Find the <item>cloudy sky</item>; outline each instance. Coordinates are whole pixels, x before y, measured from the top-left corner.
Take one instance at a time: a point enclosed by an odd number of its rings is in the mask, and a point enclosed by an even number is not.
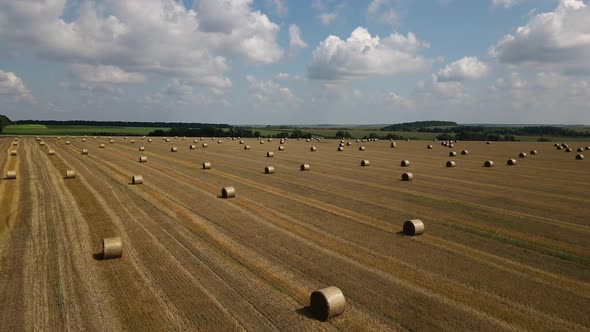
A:
[[[15,119],[62,119],[212,122],[238,124],[375,124],[434,119],[471,123],[590,123],[590,4],[585,0],[309,0],[108,0],[100,1],[72,0],[0,0],[0,113]]]

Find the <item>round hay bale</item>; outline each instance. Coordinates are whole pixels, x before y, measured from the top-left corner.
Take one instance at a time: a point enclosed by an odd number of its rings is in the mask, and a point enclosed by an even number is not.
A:
[[[284,145],[283,147],[282,145],[278,147],[278,151],[284,151]]]
[[[561,150],[564,149],[560,146],[557,146],[556,148],[557,150]]]
[[[274,157],[274,153],[269,151],[270,152],[267,152],[266,156],[270,158]]]
[[[301,164],[300,166],[300,170],[303,171],[309,171],[310,169],[310,165],[308,164]]]
[[[10,156],[16,156],[17,154],[17,150],[11,150],[10,152]]]
[[[251,147],[249,145],[245,145],[244,148],[244,150],[249,150]]]
[[[361,166],[369,166],[370,164],[369,160],[362,160],[361,162]]]
[[[346,305],[346,300],[341,290],[335,286],[331,286],[323,289],[313,291],[310,296],[310,310],[319,320],[326,321],[332,317],[342,314],[344,312]]]
[[[427,149],[433,149],[433,145],[427,145]]]
[[[447,161],[446,163],[446,167],[455,167],[456,165],[455,161]]]
[[[114,143],[114,140],[109,140],[109,143],[112,144]]]
[[[86,142],[86,139],[84,138],[83,137],[82,142]]]
[[[458,154],[454,151],[450,151],[452,152],[449,152],[449,156],[452,157],[457,155]]]
[[[462,150],[461,153],[461,155],[468,155],[469,151],[468,153],[468,150]]]
[[[410,236],[414,236],[423,234],[425,227],[424,228],[424,223],[419,219],[411,219],[413,220],[408,220],[404,222],[403,227],[403,233]]]
[[[234,198],[236,194],[235,189],[233,186],[228,186],[230,187],[226,187],[222,188],[222,197],[226,199],[229,198]]]
[[[339,148],[338,146],[338,151],[343,151],[344,149],[344,148],[340,146]]]
[[[532,155],[537,155],[538,153],[538,151],[536,150],[531,150],[530,153]]]
[[[413,179],[413,174],[409,172],[406,172],[402,174],[402,181],[412,181]]]
[[[17,174],[15,170],[7,170],[5,175],[5,179],[16,179]]]
[[[268,142],[272,142],[272,139],[270,138],[268,138]]]
[[[189,145],[189,149],[191,149],[192,150],[197,148],[196,145]]]
[[[528,155],[524,152],[520,152],[522,153],[519,153],[519,156],[520,158],[524,158]]]
[[[568,148],[565,149],[565,152],[569,152],[567,153],[572,152],[572,149],[568,147]]]
[[[403,167],[409,167],[410,163],[410,161],[408,160],[402,160],[400,164],[402,168]]]
[[[491,142],[489,141],[487,141],[486,144],[491,144]]]
[[[512,165],[510,166],[516,165],[517,162],[516,159],[508,159],[507,161],[507,165]]]
[[[171,147],[170,151],[173,152],[177,152],[178,151],[177,147]]]
[[[260,144],[264,144],[264,141],[260,140],[259,143]]]
[[[49,150],[48,151],[48,155],[55,155],[55,151],[51,149]]]
[[[44,146],[45,144],[44,140],[43,142],[42,140],[39,144],[41,145],[39,146]]]
[[[584,151],[583,148],[577,148],[576,152],[583,152]]]
[[[165,139],[165,142],[170,142],[170,139]]]
[[[450,143],[448,145],[449,148],[454,148],[454,144]]]
[[[76,178],[76,172],[73,170],[66,170],[66,173],[65,178],[67,179]]]
[[[70,145],[71,144],[70,141],[65,141],[66,146],[67,145]]]
[[[125,141],[127,139],[129,138],[126,136],[124,136]]]
[[[273,166],[266,166],[265,169],[265,174],[274,174],[275,170]]]
[[[359,151],[365,151],[365,147],[364,146],[360,146],[359,149]]]
[[[306,139],[306,142],[310,142],[312,140],[310,139]]]
[[[410,141],[409,137],[408,139],[406,139],[407,142],[411,142]]]
[[[317,151],[317,148],[314,146],[313,145],[310,149],[311,152]]]
[[[396,148],[396,142],[391,142],[390,147],[392,148]]]
[[[351,146],[353,144],[351,142],[347,142],[346,144],[347,146]]]
[[[577,160],[582,160],[584,159],[584,155],[580,154],[577,154],[575,158]]]
[[[583,149],[587,150],[590,150],[590,146],[587,146]]]
[[[119,237],[114,237],[112,238],[104,238],[102,241],[102,258],[105,259],[119,258],[122,257],[122,239]]]
[[[88,155],[88,150],[86,149],[82,149],[81,152],[82,155]]]
[[[138,151],[145,151],[145,147],[141,146],[138,148]]]
[[[132,178],[132,184],[136,185],[137,184],[143,184],[143,179],[142,175],[133,175]]]
[[[150,143],[154,140],[151,139],[146,140],[149,142],[147,143]]]
[[[484,162],[484,166],[487,167],[493,167],[494,163],[492,162],[494,161],[488,160]]]
[[[222,141],[220,140],[218,140],[218,144],[222,144]]]
[[[140,156],[139,158],[139,162],[142,163],[144,163],[148,161],[148,160],[147,156]]]
[[[204,169],[211,169],[212,165],[211,167],[211,162],[203,162],[202,167]]]
[[[245,141],[241,140],[240,139],[239,144],[244,144],[244,142]]]
[[[101,144],[100,143],[99,148],[105,148],[105,144]]]

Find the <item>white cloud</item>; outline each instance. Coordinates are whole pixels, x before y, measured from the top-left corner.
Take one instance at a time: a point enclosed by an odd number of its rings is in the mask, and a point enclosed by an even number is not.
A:
[[[405,97],[399,95],[394,92],[385,92],[383,95],[383,99],[388,103],[392,105],[404,107],[403,108],[411,109],[415,107],[415,103],[411,100]]]
[[[140,83],[145,81],[146,79],[144,75],[139,73],[133,73],[127,72],[120,68],[115,66],[100,65],[96,66],[84,64],[73,64],[69,65],[70,71],[78,78],[83,81],[91,83]]]
[[[489,87],[493,90],[496,90],[513,92],[524,89],[528,85],[527,81],[521,78],[520,74],[516,72],[512,72],[510,76],[506,78],[500,78],[496,79],[494,83]]]
[[[387,25],[394,26],[399,23],[399,16],[395,10],[389,6],[391,6],[390,0],[374,0],[367,6],[367,19],[374,22]]]
[[[495,7],[499,7],[510,8],[521,3],[525,2],[527,0],[492,0],[492,5]]]
[[[266,0],[266,6],[274,9],[274,10],[278,16],[284,16],[286,15],[288,11],[288,7],[284,0]]]
[[[581,0],[561,0],[556,9],[552,12],[538,14],[531,17],[526,25],[518,28],[511,34],[506,35],[489,50],[490,55],[503,63],[514,65],[529,65],[550,70],[555,70],[570,74],[590,74],[590,23],[590,9]]]
[[[346,40],[342,40],[338,37],[331,35],[321,42],[315,50],[310,64],[308,68],[308,74],[310,78],[324,80],[338,80],[367,77],[373,75],[394,75],[399,73],[420,71],[430,67],[432,61],[416,54],[419,48],[430,46],[428,44],[418,40],[414,34],[409,32],[407,36],[395,33],[383,39],[378,36],[372,37],[364,27],[357,27]]]
[[[308,46],[304,41],[301,36],[301,32],[300,28],[296,25],[292,23],[289,27],[289,35],[290,39],[289,46],[291,50],[295,50],[299,48],[307,48]]]
[[[328,13],[323,13],[318,15],[317,17],[323,25],[328,25],[330,24],[338,18],[338,12],[330,12]]]
[[[231,87],[231,81],[223,75],[229,70],[226,58],[231,57],[257,63],[269,64],[279,60],[284,53],[277,43],[278,25],[270,21],[267,16],[251,8],[253,0],[196,0],[192,9],[185,8],[182,2],[171,0],[137,0],[94,2],[83,2],[78,6],[67,6],[65,0],[26,1],[0,0],[0,38],[7,47],[32,50],[43,58],[58,62],[108,66],[112,66],[129,73],[148,74],[152,73],[183,78],[199,84],[219,88]],[[63,19],[67,12],[68,19]]]
[[[446,65],[443,69],[439,70],[436,76],[437,81],[441,82],[448,81],[463,81],[467,79],[475,79],[483,77],[488,73],[489,69],[487,65],[479,60],[475,57],[464,57],[459,60]]]
[[[29,91],[24,84],[21,78],[16,75],[12,72],[6,72],[0,69],[0,96],[5,96],[12,97],[18,100],[32,100],[32,97]]]
[[[259,80],[250,75],[246,75],[246,79],[248,83],[251,97],[257,104],[281,104],[297,102],[300,101],[289,88],[282,86],[271,80]]]
[[[164,89],[152,95],[143,97],[143,102],[147,104],[158,104],[167,106],[184,105],[194,106],[199,105],[211,105],[216,104],[225,105],[229,105],[229,102],[217,95],[213,96],[209,95],[205,95],[198,93],[190,83],[177,78],[173,78]],[[214,94],[216,94],[214,89]]]

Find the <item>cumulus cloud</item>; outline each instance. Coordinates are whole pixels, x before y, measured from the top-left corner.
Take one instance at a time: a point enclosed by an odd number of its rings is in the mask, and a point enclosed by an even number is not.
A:
[[[399,73],[420,71],[430,67],[432,61],[416,54],[420,48],[429,47],[427,43],[418,40],[414,34],[409,32],[407,36],[394,33],[383,39],[378,36],[372,37],[366,28],[357,27],[346,40],[342,40],[338,37],[332,35],[323,40],[314,51],[311,62],[308,68],[308,74],[310,78],[324,80],[340,80],[365,77],[373,75],[394,75]]]
[[[146,78],[143,74],[127,72],[120,68],[115,66],[105,65],[100,65],[96,66],[85,64],[73,64],[69,66],[71,73],[82,81],[93,83],[137,83],[144,82]]]
[[[581,0],[561,0],[556,9],[551,12],[537,14],[531,17],[526,25],[518,28],[512,33],[505,36],[493,46],[489,50],[490,55],[502,63],[514,65],[530,65],[540,67],[546,67],[570,74],[582,73],[587,75],[590,71],[590,23],[590,9]]]
[[[483,77],[488,73],[489,69],[487,65],[479,60],[475,57],[464,57],[464,58],[446,65],[443,69],[439,70],[436,76],[437,81],[441,82],[450,81],[463,81],[467,79],[475,79]]]
[[[368,20],[373,21],[377,23],[391,25],[389,26],[394,26],[398,24],[399,18],[397,13],[391,6],[390,0],[374,0],[367,6],[367,16]]]
[[[146,96],[143,98],[143,102],[147,104],[158,104],[167,106],[184,105],[212,105],[214,104],[229,105],[229,102],[218,96],[205,95],[196,91],[192,85],[188,82],[178,78],[173,78],[164,89],[152,95]]]
[[[289,35],[290,39],[289,46],[291,50],[295,50],[299,48],[307,48],[308,46],[302,38],[301,36],[301,32],[300,28],[296,25],[292,23],[289,27]]]
[[[11,47],[19,47],[33,50],[43,58],[60,62],[114,67],[128,73],[149,74],[159,74],[187,79],[199,84],[220,88],[232,86],[230,80],[224,76],[229,68],[227,62],[229,57],[264,64],[273,63],[279,60],[283,53],[276,40],[279,27],[265,15],[251,8],[253,0],[196,0],[192,8],[185,8],[182,2],[171,0],[130,0],[122,1],[108,0],[104,2],[83,2],[79,7],[67,6],[66,0],[38,0],[22,1],[0,0],[0,39]]]
[[[415,103],[411,100],[405,97],[401,96],[394,92],[389,91],[391,92],[385,92],[383,95],[383,100],[392,105],[399,106],[404,108],[411,109],[415,107]]]
[[[12,72],[6,72],[0,69],[0,96],[6,96],[14,98],[18,100],[32,100],[32,97],[29,91],[26,87],[21,78],[16,75]]]
[[[527,0],[492,0],[492,5],[495,7],[499,7],[510,8],[518,4],[522,3]]]
[[[323,13],[318,15],[317,17],[320,21],[322,24],[327,25],[331,24],[332,22],[338,18],[338,12],[329,12],[327,13]]]
[[[274,10],[278,16],[284,16],[286,15],[288,11],[288,7],[284,0],[266,0],[266,6],[274,9]]]
[[[290,89],[279,84],[271,80],[259,80],[250,75],[246,75],[246,79],[248,83],[251,97],[257,104],[277,104],[290,103],[299,101],[298,99]]]

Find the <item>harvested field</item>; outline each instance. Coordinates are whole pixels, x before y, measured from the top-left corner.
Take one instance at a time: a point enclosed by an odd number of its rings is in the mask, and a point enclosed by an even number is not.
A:
[[[242,139],[251,151],[236,142],[198,146],[170,153],[173,144],[156,138],[143,153],[132,144],[111,144],[107,150],[98,147],[110,140],[99,136],[94,144],[43,137],[46,146],[40,146],[33,137],[23,137],[16,146],[11,146],[13,137],[0,137],[0,171],[16,170],[18,178],[11,180],[0,179],[0,297],[0,326],[7,331],[51,330],[214,331],[433,330],[463,331],[546,330],[575,331],[590,330],[590,165],[546,142],[454,142],[458,150],[468,150],[452,170],[444,168],[450,151],[440,144],[424,150],[424,141],[399,141],[393,150],[389,141],[365,142],[366,151],[359,151],[357,143],[339,153],[336,140],[309,141],[287,140],[285,150],[274,154],[272,165],[280,171],[270,177],[261,172],[269,164],[265,152],[277,149],[279,142]],[[311,291],[337,286],[346,297],[346,311],[324,322],[313,317],[309,305]],[[124,255],[115,259],[102,260],[102,239],[121,237]],[[405,220],[422,219],[427,229],[421,236],[405,236],[402,231]],[[534,157],[519,159],[516,167],[502,162],[532,148],[540,152]],[[221,199],[220,188],[233,186],[238,194],[233,199]],[[141,174],[147,181],[141,185],[130,185],[130,174]],[[414,173],[414,181],[400,181],[402,172]],[[71,168],[77,177],[65,180],[64,175]],[[498,161],[492,168],[482,166],[485,160]],[[302,162],[312,166],[308,172],[300,172]],[[370,167],[359,167],[359,160],[370,160]],[[149,158],[149,163],[139,163],[140,154]],[[411,160],[409,167],[401,167],[400,160]],[[80,155],[81,148],[88,149],[88,155]],[[215,166],[204,170],[203,162]],[[57,153],[48,157],[49,148]]]

